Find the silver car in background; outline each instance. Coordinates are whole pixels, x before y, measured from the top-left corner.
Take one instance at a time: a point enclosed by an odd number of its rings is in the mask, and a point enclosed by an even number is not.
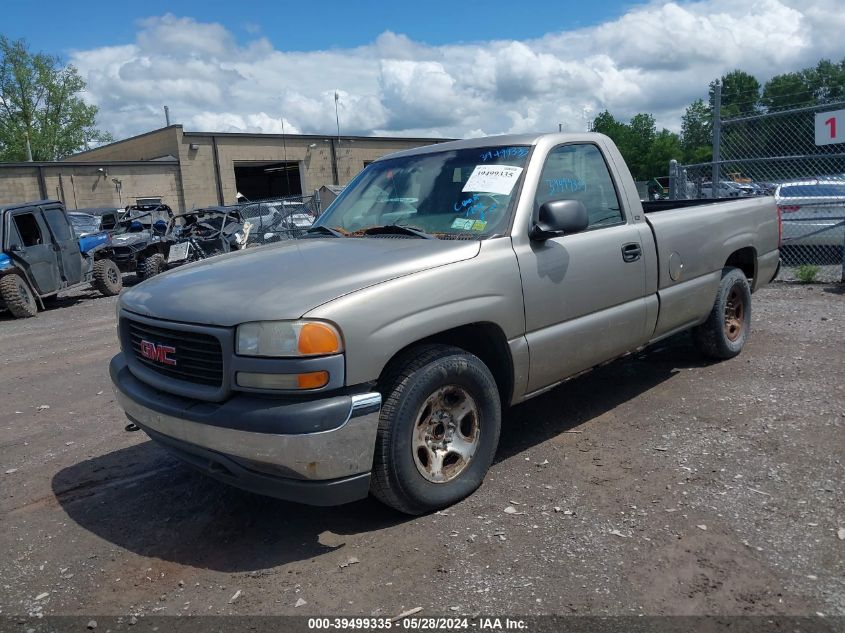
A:
[[[833,247],[842,246],[845,241],[845,179],[836,179],[830,178],[785,182],[779,185],[775,192],[775,198],[782,221],[782,245],[787,246],[816,246]]]

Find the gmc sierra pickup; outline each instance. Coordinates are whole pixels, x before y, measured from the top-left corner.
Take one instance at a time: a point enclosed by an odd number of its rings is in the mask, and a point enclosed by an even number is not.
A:
[[[502,410],[548,390],[572,376],[688,328],[702,353],[721,360],[738,355],[749,336],[752,292],[774,278],[779,264],[779,220],[772,198],[747,198],[729,202],[643,203],[620,153],[607,137],[597,134],[553,134],[493,137],[453,142],[393,154],[366,166],[302,238],[198,262],[151,279],[122,293],[118,306],[118,331],[122,350],[109,365],[118,400],[129,419],[187,463],[235,486],[309,504],[335,505],[372,495],[402,512],[417,514],[446,506],[471,494],[481,483],[496,453]]]

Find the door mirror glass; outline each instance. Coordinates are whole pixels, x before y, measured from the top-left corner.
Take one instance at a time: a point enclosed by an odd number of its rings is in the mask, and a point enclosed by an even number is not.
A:
[[[540,241],[570,233],[575,233],[585,230],[590,223],[585,205],[580,200],[550,200],[542,204],[539,209],[537,221],[531,231],[531,238]]]

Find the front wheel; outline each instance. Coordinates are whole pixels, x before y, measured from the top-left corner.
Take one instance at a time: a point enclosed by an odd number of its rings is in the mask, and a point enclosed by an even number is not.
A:
[[[159,253],[155,253],[138,261],[136,274],[139,279],[143,281],[159,274],[166,269],[166,263],[163,255]]]
[[[392,365],[381,387],[384,403],[381,413],[376,444],[371,492],[382,502],[402,512],[415,515],[445,507],[465,498],[480,486],[496,452],[501,424],[501,407],[496,383],[487,366],[477,357],[459,348],[442,345],[429,345],[414,349]]]
[[[728,359],[740,354],[749,336],[751,320],[751,292],[749,283],[743,272],[736,268],[725,268],[722,272],[722,277],[713,307],[707,321],[693,329],[693,338],[700,352],[708,357],[716,359]]]
[[[104,296],[115,296],[119,294],[123,286],[121,273],[116,263],[110,259],[102,259],[94,262],[93,269],[93,286]]]
[[[32,291],[24,278],[16,273],[10,273],[0,278],[0,296],[11,314],[17,318],[24,318],[37,316],[38,308],[38,304]]]

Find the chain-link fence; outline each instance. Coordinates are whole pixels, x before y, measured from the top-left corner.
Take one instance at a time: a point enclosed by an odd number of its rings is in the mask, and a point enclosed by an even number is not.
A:
[[[738,198],[750,196],[774,196],[782,222],[782,264],[780,279],[810,281],[845,281],[845,109],[845,102],[723,119],[719,116],[718,91],[714,113],[713,147],[715,162],[681,166],[674,163],[670,166],[670,197],[676,199],[717,198]],[[837,122],[843,129],[836,130]]]
[[[296,238],[303,234],[320,214],[320,201],[317,195],[300,196],[268,199],[257,201],[247,201],[228,207],[238,211],[246,224],[248,223],[247,245],[261,245]]]

